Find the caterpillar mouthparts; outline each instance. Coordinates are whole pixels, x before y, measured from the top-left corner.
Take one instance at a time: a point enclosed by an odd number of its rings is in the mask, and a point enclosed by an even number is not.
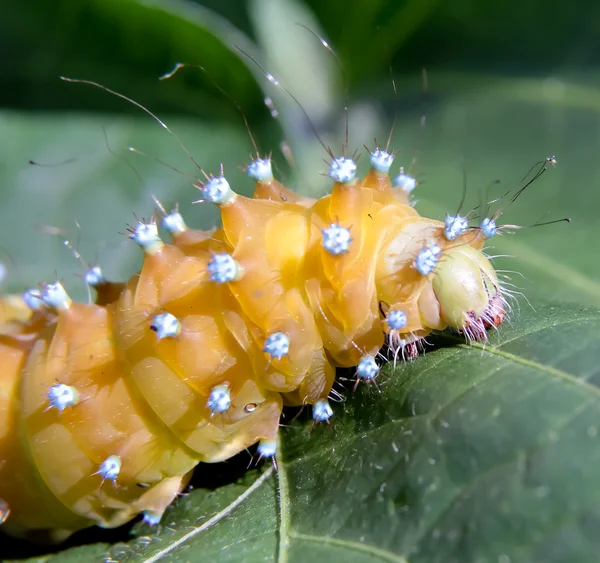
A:
[[[57,541],[86,526],[115,527],[142,513],[147,523],[155,524],[184,487],[198,462],[220,462],[257,443],[260,457],[275,457],[282,405],[311,405],[314,423],[329,422],[334,413],[329,401],[337,367],[356,367],[357,382],[374,380],[381,369],[375,358],[386,343],[394,357],[416,358],[430,332],[451,328],[471,339],[486,339],[486,330],[502,323],[506,304],[495,271],[481,249],[498,228],[488,217],[476,228],[458,214],[441,222],[420,216],[407,199],[417,182],[402,170],[394,187],[388,174],[394,156],[379,148],[371,153],[371,170],[359,180],[355,161],[342,156],[331,161],[332,193],[316,200],[299,196],[274,179],[269,158],[255,158],[246,171],[257,182],[253,199],[236,194],[222,174],[196,185],[203,199],[220,207],[223,228],[208,232],[188,228],[179,212],[168,213],[161,222],[172,242],[162,241],[155,219],[130,229],[130,238],[145,252],[142,270],[123,285],[107,281],[98,267],[89,271],[85,281],[97,291],[96,304],[74,303],[58,281],[19,297],[4,296],[0,320],[0,429],[0,519],[3,531],[19,536],[44,535]]]

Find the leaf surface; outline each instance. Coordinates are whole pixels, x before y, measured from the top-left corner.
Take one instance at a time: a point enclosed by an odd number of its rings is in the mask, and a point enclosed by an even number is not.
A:
[[[600,313],[548,306],[534,313],[524,312],[491,338],[490,344],[468,346],[445,338],[439,348],[414,362],[385,370],[378,380],[380,392],[373,386],[362,386],[335,410],[335,423],[311,430],[309,422],[297,422],[281,431],[277,474],[270,467],[261,474],[250,472],[241,484],[223,487],[211,493],[199,489],[179,501],[166,514],[159,533],[139,524],[135,530],[137,536],[127,545],[79,547],[48,558],[30,560],[58,563],[70,560],[136,562],[184,562],[216,557],[221,561],[259,561],[302,562],[324,557],[331,561],[456,562],[497,561],[526,562],[594,561],[599,547],[595,531],[600,515],[600,489],[597,482],[600,465],[600,369],[596,360],[600,333]]]

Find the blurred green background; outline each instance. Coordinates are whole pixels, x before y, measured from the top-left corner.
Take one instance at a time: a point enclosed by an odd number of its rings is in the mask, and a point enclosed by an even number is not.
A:
[[[346,87],[350,102],[350,148],[373,146],[374,137],[384,142],[397,115],[391,147],[402,151],[395,166],[408,166],[421,183],[417,193],[420,211],[439,217],[459,206],[465,168],[468,178],[468,203],[476,206],[483,198],[483,186],[500,179],[499,194],[514,186],[533,163],[555,152],[559,163],[505,214],[507,222],[523,224],[569,215],[575,223],[526,230],[496,243],[497,253],[515,256],[506,265],[526,276],[517,285],[535,290],[534,298],[593,303],[600,299],[599,266],[586,249],[597,233],[599,121],[598,32],[600,28],[600,4],[581,0],[561,9],[545,2],[438,0],[310,0],[213,0],[202,2],[171,0],[76,0],[49,2],[26,0],[6,7],[0,24],[2,131],[0,187],[3,197],[0,237],[10,288],[20,288],[58,275],[81,296],[85,292],[77,278],[83,269],[61,242],[67,237],[88,262],[99,261],[112,277],[131,274],[139,262],[139,254],[120,233],[136,214],[148,216],[153,211],[152,193],[168,206],[179,202],[191,224],[208,228],[218,220],[213,209],[189,204],[196,196],[189,179],[199,172],[171,136],[140,109],[97,88],[62,82],[60,76],[93,80],[125,94],[164,118],[204,169],[213,173],[223,161],[230,181],[242,192],[252,187],[237,166],[247,163],[252,147],[236,104],[240,107],[262,152],[273,151],[279,175],[301,192],[317,194],[327,191],[325,155],[300,108],[280,89],[273,86],[239,48],[278,78],[299,100],[324,141],[339,151],[343,140],[343,107]],[[187,69],[166,82],[157,80],[178,61],[201,65],[206,71]],[[299,22],[325,38],[337,52],[339,64]],[[291,168],[280,152],[282,140],[292,148],[295,164]],[[265,95],[272,98],[280,114],[277,122],[264,104]],[[128,145],[145,152],[148,158],[126,152]],[[156,161],[157,156],[180,171],[180,175]],[[44,166],[29,166],[30,158]]]

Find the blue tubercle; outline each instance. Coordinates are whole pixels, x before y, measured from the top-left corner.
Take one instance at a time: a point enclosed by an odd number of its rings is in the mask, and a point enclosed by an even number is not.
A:
[[[263,350],[266,353],[272,358],[280,360],[281,358],[289,353],[290,340],[289,340],[288,336],[281,332],[277,332],[268,336],[265,342]]]

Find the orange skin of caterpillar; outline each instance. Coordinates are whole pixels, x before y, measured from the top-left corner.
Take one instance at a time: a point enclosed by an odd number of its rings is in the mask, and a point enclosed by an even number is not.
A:
[[[10,534],[61,541],[74,531],[92,525],[117,527],[144,511],[160,515],[185,486],[197,463],[222,461],[262,440],[275,440],[283,404],[312,404],[329,396],[337,367],[355,367],[363,355],[374,355],[383,347],[388,330],[379,304],[406,312],[408,324],[397,336],[409,343],[445,327],[464,328],[467,314],[482,316],[493,296],[488,293],[496,278],[481,250],[484,241],[479,232],[468,231],[453,242],[445,241],[442,223],[418,216],[402,190],[391,188],[388,175],[372,170],[361,181],[334,185],[332,193],[316,201],[299,196],[274,180],[258,182],[254,199],[237,196],[221,207],[223,228],[210,232],[187,230],[173,235],[172,245],[160,243],[145,252],[143,268],[125,284],[101,284],[96,304],[73,304],[65,310],[25,310],[13,296],[5,296],[0,307],[0,496],[11,509],[2,529]],[[215,252],[229,252],[244,272],[239,280],[221,285],[211,281],[206,266]],[[426,278],[412,266],[419,250],[435,241],[450,264]],[[322,247],[322,230],[334,222],[350,228],[352,239],[348,253],[331,255]],[[62,411],[48,407],[47,391],[57,381],[77,388],[80,402]],[[154,316],[168,311],[182,323],[179,335],[160,339],[150,328]],[[232,402],[226,413],[212,414],[206,403],[212,387],[228,384]],[[277,360],[262,352],[266,337],[277,331],[289,336],[289,354]],[[97,474],[99,465],[110,455],[119,455],[122,465],[115,484]],[[458,283],[444,281],[455,255]],[[468,307],[464,307],[456,291],[465,293]]]

